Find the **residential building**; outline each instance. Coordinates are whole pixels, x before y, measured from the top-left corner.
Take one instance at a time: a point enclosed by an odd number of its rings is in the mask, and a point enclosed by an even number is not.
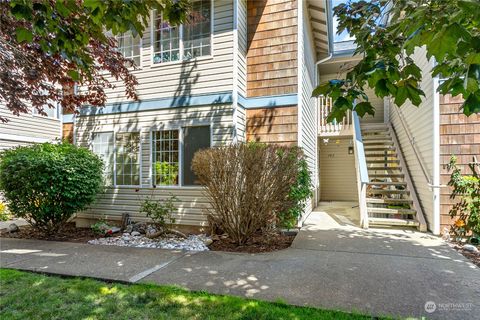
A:
[[[413,226],[439,233],[441,228],[450,222],[446,217],[448,188],[444,188],[446,174],[442,167],[450,153],[460,153],[464,163],[472,154],[480,154],[479,117],[464,118],[458,109],[458,100],[440,96],[435,91],[438,81],[427,74],[433,62],[427,60],[421,49],[414,55],[424,72],[422,87],[426,96],[420,108],[408,105],[399,109],[388,100],[378,99],[372,91],[367,94],[376,108],[375,116],[358,117],[355,112],[348,114],[341,123],[327,123],[325,119],[332,105],[329,97],[311,98],[313,88],[321,82],[337,77],[358,60],[353,54],[353,40],[344,34],[335,36],[335,21],[332,17],[332,1],[308,0],[199,0],[193,2],[195,20],[182,26],[171,26],[153,11],[148,30],[141,39],[125,34],[119,38],[120,50],[138,64],[138,70],[132,70],[138,80],[138,101],[126,100],[122,82],[113,80],[117,88],[107,91],[108,99],[105,108],[84,107],[78,115],[64,115],[64,134],[71,137],[75,144],[90,148],[105,160],[108,188],[90,209],[77,215],[77,224],[88,225],[95,219],[106,217],[111,220],[120,220],[123,213],[129,213],[133,220],[145,219],[138,211],[141,198],[152,193],[160,200],[175,194],[179,199],[176,221],[179,225],[201,227],[207,224],[205,211],[209,203],[191,168],[192,157],[198,149],[249,141],[299,146],[304,150],[313,179],[314,194],[308,203],[304,217],[310,213],[319,201],[352,201],[359,204],[359,218],[363,226]]]

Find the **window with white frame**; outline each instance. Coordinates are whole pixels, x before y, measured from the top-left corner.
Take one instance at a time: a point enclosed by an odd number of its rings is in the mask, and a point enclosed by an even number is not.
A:
[[[153,63],[161,63],[173,61],[176,61],[180,59],[180,28],[177,26],[171,26],[168,22],[163,19],[161,15],[154,14],[154,21],[153,25],[154,31],[153,54]]]
[[[183,27],[183,55],[184,59],[189,59],[201,56],[207,56],[211,54],[211,0],[200,0],[192,3],[192,8],[188,22]]]
[[[118,44],[118,49],[122,54],[126,58],[132,59],[134,61],[135,65],[140,66],[140,62],[141,57],[140,53],[141,49],[141,38],[138,36],[134,37],[130,31],[124,33],[117,36],[116,37]]]
[[[166,130],[164,131],[156,131],[152,132],[152,171],[153,175],[152,180],[154,185],[163,186],[179,185],[179,130]]]
[[[139,132],[130,132],[126,133],[117,133],[115,136],[115,185],[140,185],[140,136]]]
[[[187,60],[197,57],[211,55],[211,40],[212,28],[211,26],[212,4],[211,0],[197,0],[192,3],[192,9],[186,24],[178,26],[170,26],[161,16],[154,13],[153,30],[154,35],[153,50],[153,62],[154,64],[180,60],[181,59]]]
[[[113,185],[114,169],[114,132],[99,132],[97,133],[93,133],[92,138],[92,151],[102,159],[104,163],[104,177],[106,185]]]

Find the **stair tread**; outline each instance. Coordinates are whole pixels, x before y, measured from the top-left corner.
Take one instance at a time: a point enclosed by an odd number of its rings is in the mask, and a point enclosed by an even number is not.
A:
[[[409,199],[397,199],[389,198],[385,199],[375,198],[366,198],[366,202],[369,203],[382,204],[386,204],[405,203],[409,203],[409,204],[413,203],[413,200]]]
[[[402,173],[394,173],[396,174],[390,173],[373,173],[368,175],[371,177],[376,177],[393,178],[404,177],[404,174]]]
[[[379,164],[384,163],[400,163],[400,161],[398,160],[386,160],[382,159],[384,160],[366,160],[367,164],[372,163],[376,164],[379,163]]]
[[[392,181],[388,181],[386,182],[370,182],[366,184],[371,185],[399,185],[406,186],[407,184],[407,183],[402,181],[400,182]]]
[[[392,189],[394,190],[376,189],[371,189],[367,192],[375,194],[408,194],[411,192],[408,190],[398,190]]]
[[[392,208],[372,207],[367,207],[367,212],[370,213],[392,214],[416,214],[416,210],[412,209],[400,208],[396,209]]]
[[[410,219],[389,218],[376,218],[370,217],[368,218],[369,224],[376,225],[388,225],[407,226],[419,226],[419,224],[417,221]]]

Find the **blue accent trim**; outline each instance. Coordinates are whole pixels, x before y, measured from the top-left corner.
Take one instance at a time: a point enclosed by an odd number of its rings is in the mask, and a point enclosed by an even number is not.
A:
[[[271,108],[298,105],[298,94],[293,94],[273,96],[255,97],[246,98],[239,94],[238,103],[241,106],[246,109],[265,108]]]
[[[221,92],[219,93],[202,95],[180,96],[181,97],[153,99],[149,100],[132,101],[108,104],[103,107],[93,107],[89,106],[84,108],[80,111],[80,115],[95,115],[108,114],[132,112],[163,109],[204,105],[226,104],[233,103],[232,92]]]
[[[65,114],[63,115],[62,116],[62,123],[73,123],[74,114]]]

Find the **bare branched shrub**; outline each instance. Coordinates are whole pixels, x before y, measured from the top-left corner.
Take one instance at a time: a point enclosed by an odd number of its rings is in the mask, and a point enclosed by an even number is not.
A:
[[[295,148],[256,144],[240,144],[236,145],[203,150],[196,153],[192,163],[192,167],[195,173],[205,187],[212,208],[208,210],[210,224],[224,231],[235,242],[240,245],[245,243],[256,231],[268,229],[275,225],[278,213],[287,210],[291,207],[289,193],[297,178],[298,172],[297,162],[302,156],[301,149]]]

